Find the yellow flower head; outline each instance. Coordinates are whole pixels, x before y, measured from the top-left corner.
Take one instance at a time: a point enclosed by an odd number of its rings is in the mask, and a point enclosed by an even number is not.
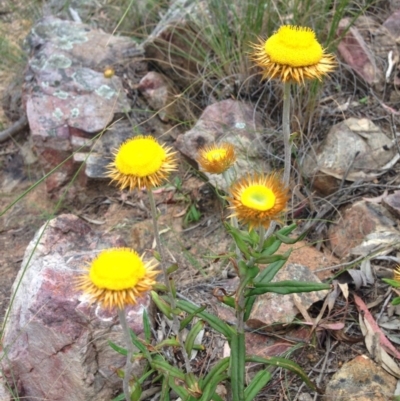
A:
[[[266,175],[262,174],[256,174],[252,176],[248,175],[233,184],[230,190],[229,207],[232,211],[231,217],[235,216],[240,221],[249,225],[249,230],[260,225],[268,228],[272,220],[279,220],[281,213],[285,210],[287,201],[289,200],[288,189],[280,180],[277,174]]]
[[[77,278],[77,288],[88,294],[93,302],[97,302],[102,306],[109,309],[116,307],[122,309],[128,305],[136,305],[138,296],[139,297],[152,288],[155,283],[155,278],[159,272],[154,270],[159,262],[153,261],[144,263],[142,259],[134,250],[127,248],[111,248],[100,253],[92,262],[89,266],[86,273]]]
[[[202,169],[206,172],[213,174],[221,174],[232,166],[236,160],[235,150],[233,145],[229,143],[223,143],[219,145],[215,144],[208,145],[199,150],[199,154],[197,160]]]
[[[172,152],[171,148],[160,145],[152,136],[137,136],[124,142],[114,154],[114,160],[108,167],[108,177],[117,182],[120,189],[129,188],[130,190],[143,187],[149,188],[159,186],[168,176],[170,172],[176,170],[177,163],[175,157],[176,152]]]
[[[260,38],[259,43],[252,45],[254,52],[251,57],[262,70],[262,79],[277,78],[284,82],[289,82],[304,83],[305,79],[317,79],[321,80],[323,76],[331,72],[336,67],[336,62],[333,55],[326,53],[316,38],[313,30],[307,27],[301,27],[286,25],[281,27],[270,37],[265,41]]]
[[[395,268],[394,273],[394,280],[399,281],[400,283],[400,265],[399,265]]]

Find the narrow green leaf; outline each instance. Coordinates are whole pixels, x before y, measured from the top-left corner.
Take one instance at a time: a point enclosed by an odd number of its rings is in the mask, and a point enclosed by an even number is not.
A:
[[[284,227],[277,231],[275,234],[279,234],[285,236],[289,235],[290,233],[296,229],[297,225],[298,224],[294,223],[289,226]]]
[[[170,401],[169,392],[170,392],[169,379],[169,375],[167,374],[165,375],[163,375],[163,379],[162,383],[160,400],[163,401]]]
[[[245,299],[245,308],[244,317],[244,321],[247,321],[249,318],[251,314],[252,308],[255,302],[256,298],[256,296],[250,296]]]
[[[125,396],[123,393],[119,395],[111,400],[112,401],[125,401]]]
[[[280,240],[276,239],[276,237],[274,236],[272,236],[266,240],[263,245],[261,253],[263,256],[267,256],[275,254],[275,252],[277,252],[280,247],[282,243]]]
[[[192,398],[189,393],[187,389],[185,387],[176,384],[174,378],[170,376],[169,379],[168,383],[171,389],[175,391],[182,400],[183,401],[188,401]]]
[[[397,297],[393,299],[391,303],[393,305],[399,305],[400,303],[400,297]]]
[[[171,306],[154,291],[151,291],[151,296],[158,309],[170,320],[172,320],[173,319]]]
[[[220,375],[225,371],[227,370],[229,366],[230,358],[226,357],[217,362],[214,366],[209,372],[206,376],[201,382],[201,384],[202,388],[206,387],[211,380],[215,377]]]
[[[193,319],[196,315],[197,314],[205,310],[207,306],[205,305],[202,306],[194,311],[193,313],[188,314],[188,316],[181,321],[180,326],[180,331],[184,329]]]
[[[134,330],[129,329],[130,334],[132,342],[142,353],[146,358],[149,361],[151,361],[151,357],[150,353],[147,348],[136,335],[133,331]]]
[[[131,389],[131,393],[130,400],[133,401],[137,401],[139,400],[142,393],[142,388],[140,384],[141,383],[136,382],[132,387]]]
[[[250,362],[261,363],[267,365],[279,367],[286,369],[294,373],[300,377],[309,388],[320,393],[320,389],[312,382],[304,371],[299,365],[292,361],[284,358],[276,357],[270,357],[266,358],[252,355],[246,357],[246,362]]]
[[[203,329],[204,325],[203,321],[198,321],[193,326],[189,332],[186,339],[185,343],[185,347],[187,354],[190,358],[193,348],[195,340],[200,331]]]
[[[245,390],[245,401],[252,401],[271,379],[271,373],[265,370],[262,370],[258,372],[257,373],[252,380]]]
[[[113,342],[109,340],[108,339],[108,343],[111,348],[115,351],[124,356],[127,356],[127,350],[124,348],[117,345]]]
[[[228,379],[229,376],[225,373],[226,374],[214,375],[212,378],[207,384],[207,385],[202,388],[202,395],[199,401],[208,401],[214,398],[215,388],[216,390],[217,385],[227,379]]]
[[[245,374],[245,338],[244,333],[236,333],[232,334],[230,343],[231,347],[231,372],[231,380],[232,396],[235,401],[244,401]]]
[[[165,375],[167,374],[171,376],[171,377],[175,377],[183,381],[184,381],[185,377],[184,373],[179,369],[171,365],[160,355],[154,355],[152,359],[151,365],[153,369],[158,371]]]
[[[203,311],[197,314],[197,315],[208,323],[212,328],[225,336],[229,341],[234,330],[228,325],[216,316]],[[194,313],[198,308],[198,307],[189,302],[182,300],[177,300],[177,307],[188,313]]]
[[[260,283],[266,284],[270,282],[284,265],[287,261],[284,259],[275,262],[271,264],[264,268],[258,276],[254,279],[254,283]],[[289,258],[291,251],[291,249],[281,256],[288,258]]]
[[[331,289],[331,285],[322,283],[308,282],[300,282],[287,280],[279,282],[266,284],[255,284],[255,288],[249,290],[246,296],[250,296],[259,295],[269,292],[281,294],[287,295],[285,294],[308,292],[316,291],[327,290]]]
[[[277,231],[276,235],[279,240],[286,244],[294,244],[303,239],[304,239],[307,233],[307,232],[304,233],[299,236],[300,237],[294,238],[290,238],[284,235],[282,235],[278,232]]]
[[[254,263],[261,264],[270,264],[281,260],[286,261],[288,257],[285,254],[281,255],[275,255],[263,256],[260,254],[255,254],[253,255],[254,259]]]
[[[164,347],[169,346],[175,347],[179,347],[180,345],[179,341],[173,338],[168,338],[159,343],[154,347],[157,351],[158,350]]]
[[[150,343],[151,341],[151,325],[149,317],[146,309],[144,309],[143,312],[143,326],[145,339],[147,343]]]
[[[400,288],[400,282],[396,280],[384,278],[381,280],[395,288]]]
[[[167,273],[168,275],[173,273],[179,269],[179,268],[178,264],[173,264],[167,268]]]

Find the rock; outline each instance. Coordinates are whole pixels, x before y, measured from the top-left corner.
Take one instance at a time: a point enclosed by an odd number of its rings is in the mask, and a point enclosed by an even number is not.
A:
[[[169,9],[152,32],[143,43],[143,48],[145,52],[146,58],[151,59],[158,67],[162,71],[173,81],[193,84],[193,77],[196,77],[201,69],[207,53],[208,46],[202,39],[198,32],[198,28],[199,24],[195,25],[191,22],[199,19],[201,14],[205,12],[206,5],[204,1],[190,0],[175,0]]]
[[[389,16],[383,24],[383,25],[397,42],[399,42],[400,40],[400,10],[396,10]]]
[[[7,388],[3,376],[0,376],[0,401],[11,401],[11,396],[10,392]]]
[[[382,202],[383,206],[385,206],[391,214],[392,213],[396,218],[400,219],[400,191],[394,191],[394,193],[383,197]]]
[[[262,158],[260,141],[260,137],[263,130],[261,115],[249,104],[238,101],[228,99],[211,105],[205,109],[194,127],[184,134],[178,137],[175,145],[185,156],[194,161],[197,159],[199,149],[208,144],[215,142],[229,142],[235,145],[235,149],[237,154],[237,173],[239,177],[247,173],[251,173],[255,171],[269,171],[268,165]],[[211,184],[219,188],[226,189],[226,183],[222,176],[218,175],[205,173]]]
[[[86,296],[74,289],[74,279],[89,261],[102,249],[125,245],[121,237],[113,235],[103,236],[92,231],[90,227],[76,216],[70,215],[61,215],[42,227],[28,246],[22,266],[14,285],[16,296],[9,310],[9,316],[3,336],[3,348],[2,369],[10,387],[16,388],[16,392],[21,398],[32,399],[46,399],[54,401],[75,401],[108,400],[114,397],[116,391],[121,391],[121,380],[117,374],[117,369],[123,368],[124,358],[109,347],[108,340],[125,347],[123,337],[116,313],[104,310],[96,305],[89,305]],[[143,332],[142,321],[142,310],[150,307],[150,299],[147,295],[141,299],[139,304],[127,310],[128,325],[139,335]],[[142,364],[136,361],[134,365],[134,375],[141,376]]]
[[[391,141],[371,120],[350,118],[333,126],[325,139],[318,148],[310,151],[303,160],[303,174],[312,181],[313,188],[325,195],[335,192],[344,178],[349,181],[363,180],[367,181],[372,180],[381,174],[380,170],[395,157],[395,152],[391,145]]]
[[[337,47],[339,54],[350,67],[364,80],[371,86],[383,81],[383,73],[377,69],[374,57],[359,31],[355,26],[351,26],[347,31],[347,29],[351,22],[349,18],[344,18],[339,23],[337,31],[337,36],[340,37],[344,35]]]
[[[175,92],[171,84],[166,79],[166,77],[159,73],[150,70],[139,82],[138,89],[146,99],[150,107],[154,110],[158,112],[157,115],[162,121],[167,122],[170,120],[177,120],[179,116],[177,100],[179,100],[174,96]]]
[[[103,72],[106,65],[116,59],[121,59],[134,52],[139,52],[132,43],[131,39],[106,34],[100,30],[92,29],[86,25],[69,21],[64,21],[49,17],[42,20],[34,27],[28,39],[32,54],[28,64],[25,93],[26,109],[33,142],[41,164],[47,173],[69,158],[74,150],[72,144],[74,137],[90,139],[107,127],[117,113],[123,113],[131,108],[119,77],[105,78]],[[55,190],[67,182],[76,171],[78,164],[69,159],[46,181],[49,192]]]
[[[367,254],[382,245],[386,245],[388,251],[390,246],[400,242],[400,232],[396,229],[397,223],[386,209],[381,205],[370,202],[363,201],[359,201],[340,211],[340,218],[328,228],[328,233],[331,249],[338,257],[343,258],[351,254],[354,255]]]
[[[293,300],[293,294],[285,295],[271,293],[267,293],[257,297],[249,318],[246,323],[252,329],[268,330],[268,326],[279,324],[290,324],[299,312]],[[291,263],[287,263],[278,273],[271,282],[290,280],[302,281],[320,283],[321,281],[305,266]],[[314,292],[295,294],[299,297],[304,308],[308,309],[312,304],[325,298],[328,291],[320,291]]]
[[[336,401],[340,399],[348,401],[385,401],[391,399],[395,390],[397,380],[386,372],[365,355],[361,355],[344,364],[341,368],[332,378],[328,384],[326,389],[325,396],[327,401]]]

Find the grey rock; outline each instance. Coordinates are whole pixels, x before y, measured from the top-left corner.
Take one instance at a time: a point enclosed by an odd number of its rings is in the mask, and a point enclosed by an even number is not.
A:
[[[314,188],[325,195],[335,192],[343,178],[348,181],[354,181],[358,180],[371,181],[381,174],[382,168],[391,161],[395,154],[391,141],[377,126],[367,119],[350,118],[333,126],[324,140],[317,149],[311,149],[302,162],[303,172],[306,177],[311,180]]]

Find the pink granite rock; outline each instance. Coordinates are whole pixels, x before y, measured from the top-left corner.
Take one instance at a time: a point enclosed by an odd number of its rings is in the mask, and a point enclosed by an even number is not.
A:
[[[101,249],[126,245],[120,237],[110,235],[106,236],[93,232],[89,226],[77,217],[72,215],[61,215],[42,227],[27,248],[21,269],[16,279],[13,290],[17,293],[10,308],[2,343],[3,347],[2,370],[10,387],[14,388],[20,398],[29,400],[44,399],[55,401],[79,401],[110,400],[117,392],[121,391],[121,381],[116,370],[124,367],[124,357],[112,350],[108,344],[110,340],[124,347],[124,340],[116,313],[104,310],[96,305],[90,305],[87,301],[87,297],[75,289],[74,280],[84,267]],[[128,324],[138,336],[143,332],[142,321],[142,311],[151,304],[148,296],[142,298],[137,306],[129,308],[127,313]],[[133,374],[140,376],[142,365],[136,361]]]
[[[389,249],[390,245],[394,245],[400,241],[400,233],[396,228],[397,224],[394,218],[382,205],[364,201],[359,201],[342,210],[337,221],[329,227],[328,233],[331,249],[337,256],[341,258],[349,256],[351,254],[367,254],[383,244]]]
[[[337,48],[339,53],[346,63],[362,78],[369,84],[372,85],[376,84],[383,79],[383,73],[377,69],[374,57],[359,31],[355,26],[352,26],[344,33],[347,28],[350,24],[350,20],[348,18],[344,18],[339,23],[337,31],[337,36],[340,37],[344,34]]]
[[[66,160],[76,149],[73,145],[73,137],[81,137],[88,140],[101,131],[113,120],[116,113],[122,113],[131,107],[119,77],[105,78],[103,72],[106,65],[116,59],[121,59],[133,52],[138,52],[131,39],[113,36],[79,23],[64,21],[49,17],[44,19],[34,26],[28,40],[32,50],[26,74],[25,99],[27,114],[34,146],[39,157],[40,162],[46,172],[50,171]],[[72,177],[79,165],[70,159],[59,168],[47,181],[48,190],[52,191],[64,184]]]
[[[166,122],[172,119],[177,119],[178,115],[177,98],[174,98],[174,91],[172,85],[169,84],[165,76],[159,73],[150,70],[139,82],[138,89],[146,99],[149,105],[153,110],[158,111],[157,115],[162,121]]]

